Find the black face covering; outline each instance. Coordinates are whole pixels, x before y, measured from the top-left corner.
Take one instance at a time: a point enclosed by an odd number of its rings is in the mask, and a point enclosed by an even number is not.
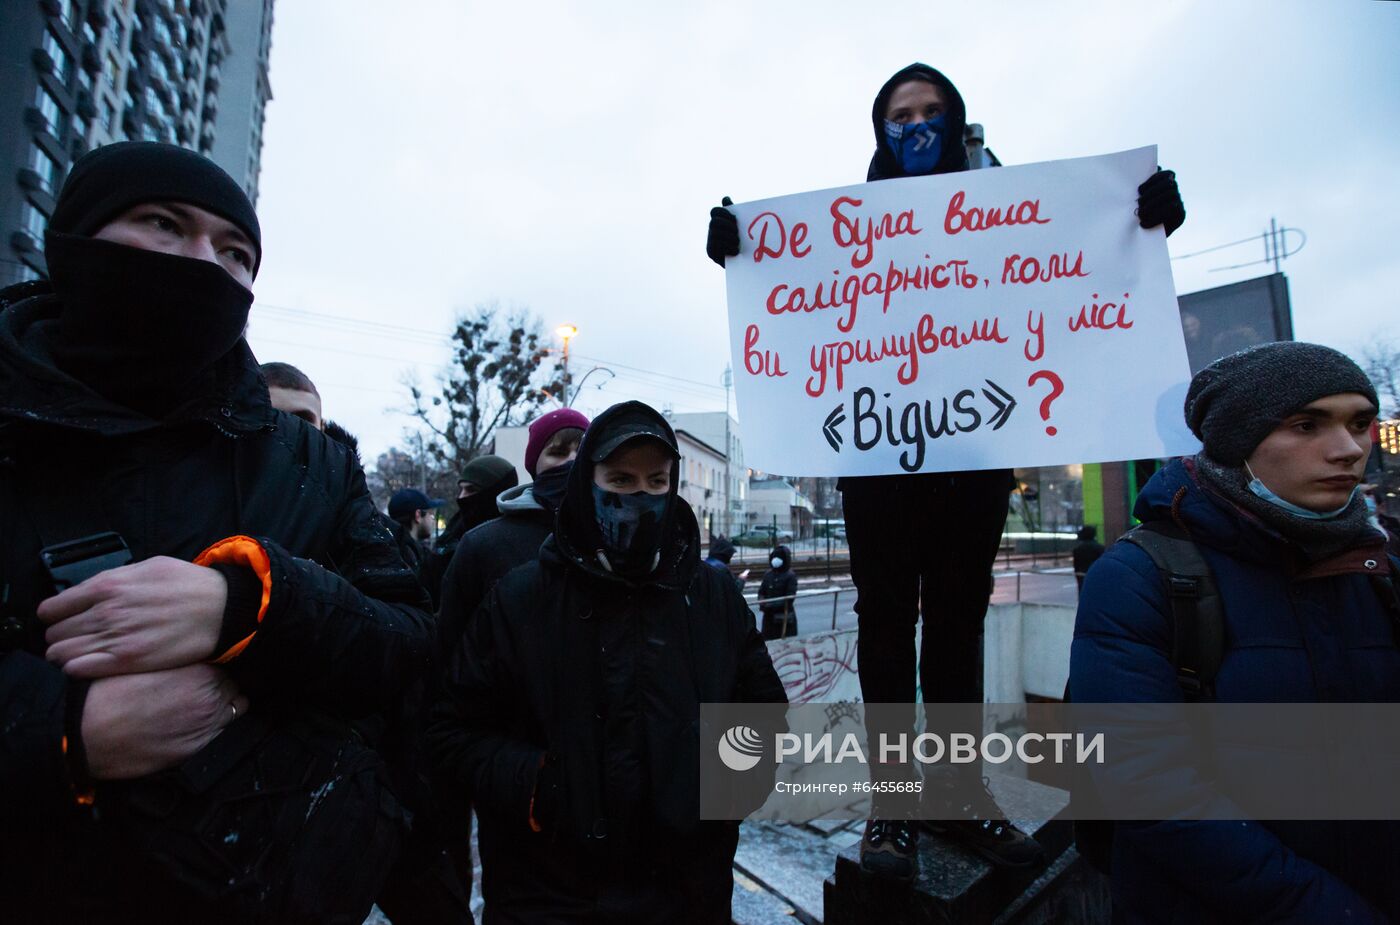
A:
[[[159,416],[193,396],[191,387],[240,341],[254,296],[216,263],[156,252],[87,237],[50,232],[46,237],[46,255],[53,287],[63,306],[51,347],[58,366],[102,395],[135,410]]]
[[[458,501],[458,509],[461,516],[464,530],[469,530],[498,516],[500,512],[497,506],[497,494],[490,489],[484,489]]]
[[[668,493],[656,495],[642,491],[626,494],[611,492],[595,484],[592,488],[595,513],[595,523],[603,551],[615,572],[632,577],[648,574],[655,568],[660,548],[670,517],[672,495]]]
[[[550,511],[557,510],[566,490],[568,479],[572,466],[572,462],[567,462],[538,473],[532,485],[531,492],[535,500]]]

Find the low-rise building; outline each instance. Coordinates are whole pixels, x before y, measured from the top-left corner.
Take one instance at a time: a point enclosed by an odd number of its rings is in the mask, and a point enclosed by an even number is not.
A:
[[[732,536],[742,531],[748,525],[748,471],[745,466],[738,422],[726,412],[673,413],[667,416],[674,429],[685,431],[728,459],[712,499],[716,499],[710,506],[714,512],[710,523],[714,534]]]
[[[765,477],[754,478],[748,485],[748,509],[747,526],[750,531],[776,528],[781,539],[783,532],[791,533],[791,539],[803,539],[813,536],[814,524],[814,504],[785,477]]]
[[[725,478],[726,459],[723,453],[686,430],[677,428],[676,434],[680,455],[680,470],[679,495],[690,504],[700,524],[702,540],[707,541],[714,536],[725,532],[723,487]]]

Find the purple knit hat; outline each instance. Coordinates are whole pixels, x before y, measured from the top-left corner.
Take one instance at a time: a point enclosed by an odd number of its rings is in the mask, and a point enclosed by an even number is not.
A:
[[[580,412],[571,408],[561,408],[543,415],[530,424],[528,441],[524,461],[526,470],[532,478],[536,476],[536,467],[540,454],[553,436],[561,430],[572,428],[587,430],[590,420]]]

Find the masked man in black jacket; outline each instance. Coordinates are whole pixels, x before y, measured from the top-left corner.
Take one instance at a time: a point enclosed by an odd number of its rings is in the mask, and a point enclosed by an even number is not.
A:
[[[276,410],[243,335],[261,255],[258,221],[243,190],[211,161],[173,145],[122,143],[100,148],[73,164],[45,236],[50,280],[0,291],[0,804],[0,898],[7,920],[58,922],[359,922],[394,858],[403,821],[378,760],[351,724],[394,704],[409,677],[426,671],[431,631],[426,595],[397,554],[351,454],[299,418]]]
[[[430,722],[429,747],[447,785],[470,792],[478,812],[485,922],[729,923],[737,823],[699,820],[700,703],[785,702],[785,695],[754,620],[732,580],[700,563],[698,526],[692,510],[677,494],[679,457],[674,433],[661,414],[636,401],[608,408],[588,429],[571,470],[553,533],[538,559],[506,574],[467,623]]]
[[[925,703],[981,703],[983,698],[980,669],[982,628],[992,589],[991,572],[1007,515],[1013,479],[1009,469],[843,478],[840,483],[850,548],[852,578],[858,593],[858,668],[864,701],[874,703],[913,703],[916,679]],[[962,96],[946,75],[918,62],[896,72],[878,91],[872,109],[875,150],[867,171],[867,181],[964,171],[971,166],[965,145],[966,111]],[[933,820],[943,808],[955,809],[958,819],[942,826],[995,864],[1018,867],[1036,863],[1043,854],[1036,842],[1009,823],[981,779],[979,764],[966,764],[963,775],[928,781],[926,811]],[[917,829],[906,819],[873,819],[862,844],[862,867],[868,872],[906,881],[916,874]],[[1184,221],[1185,213],[1173,172],[1160,170],[1140,186],[1136,219],[1143,228],[1164,225],[1168,235]],[[727,201],[711,211],[707,255],[721,265],[740,250],[739,228]],[[906,775],[910,769],[872,765],[872,774]],[[915,651],[915,626],[923,619],[922,645]]]

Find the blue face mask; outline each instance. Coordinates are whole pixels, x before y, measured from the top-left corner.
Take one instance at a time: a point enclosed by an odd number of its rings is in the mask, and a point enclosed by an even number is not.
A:
[[[1345,503],[1333,511],[1319,512],[1310,510],[1283,499],[1266,486],[1250,469],[1247,462],[1244,469],[1251,476],[1247,488],[1256,496],[1269,503],[1298,517],[1310,520],[1326,520],[1334,518],[1343,513],[1351,504],[1360,486],[1355,487]]]
[[[885,120],[886,139],[905,173],[912,176],[920,176],[932,173],[940,159],[947,129],[947,115],[941,114],[933,119],[925,122],[905,124]]]
[[[626,494],[612,492],[596,485],[592,486],[596,522],[603,545],[613,565],[621,571],[633,571],[640,567],[651,568],[662,539],[662,524],[669,501],[669,494],[652,494],[642,491]]]

